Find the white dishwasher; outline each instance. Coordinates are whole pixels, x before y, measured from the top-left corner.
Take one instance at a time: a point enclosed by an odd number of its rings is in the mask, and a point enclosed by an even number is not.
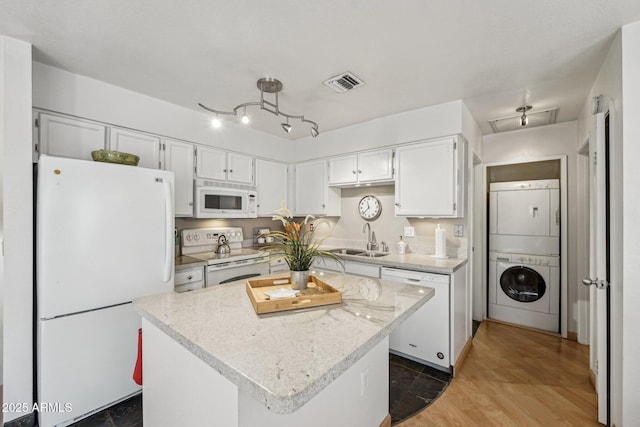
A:
[[[435,288],[435,295],[391,333],[389,343],[391,352],[435,367],[450,372],[450,330],[449,289],[450,277],[447,275],[399,269],[390,267],[381,267],[381,280],[391,280],[414,285]],[[407,299],[406,301],[398,297],[397,304],[401,306],[411,304],[413,300]]]

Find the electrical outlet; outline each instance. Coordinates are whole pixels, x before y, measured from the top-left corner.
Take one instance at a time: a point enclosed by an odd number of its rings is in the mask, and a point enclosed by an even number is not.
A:
[[[361,396],[364,396],[366,391],[369,386],[369,370],[367,367],[365,370],[361,372]]]
[[[404,234],[403,232],[404,237],[415,237],[415,228],[411,226],[405,226],[404,229]]]
[[[463,237],[464,233],[464,228],[463,224],[455,224],[454,227],[454,236],[459,237]]]

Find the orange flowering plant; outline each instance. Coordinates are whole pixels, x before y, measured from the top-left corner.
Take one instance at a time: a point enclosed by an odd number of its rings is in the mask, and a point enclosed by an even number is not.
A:
[[[307,215],[303,222],[296,222],[291,213],[285,206],[283,202],[272,219],[281,221],[284,227],[284,231],[271,231],[266,235],[274,237],[278,243],[267,247],[272,253],[285,259],[291,271],[305,271],[310,269],[315,256],[329,257],[337,260],[342,263],[334,254],[324,250],[318,249],[324,239],[315,239],[315,231],[319,225],[325,223],[329,224],[327,220],[321,218],[313,222],[313,228],[308,220],[315,219],[312,215]]]

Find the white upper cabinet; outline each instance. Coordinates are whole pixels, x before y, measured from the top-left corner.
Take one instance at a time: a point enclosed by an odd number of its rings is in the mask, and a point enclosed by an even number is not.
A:
[[[91,151],[105,149],[106,145],[106,126],[89,121],[73,118],[54,115],[43,113],[36,113],[36,120],[35,124],[38,132],[36,151],[41,154],[45,154],[53,156],[72,158],[88,160],[92,160]]]
[[[296,164],[294,171],[294,200],[294,211],[295,215],[320,215],[339,216],[341,209],[340,189],[329,188],[327,176],[327,164],[324,159]]]
[[[464,141],[456,136],[396,148],[396,176],[395,199],[395,212],[397,216],[418,217],[463,217],[464,213],[463,198],[464,172]]]
[[[222,150],[199,146],[196,153],[197,163],[196,169],[198,178],[226,181],[230,181],[247,184],[254,184],[254,179],[253,169],[255,160],[251,157],[233,153],[228,153]]]
[[[248,184],[254,184],[254,160],[252,157],[233,153],[227,153],[227,180],[230,181]]]
[[[164,169],[169,170],[174,172],[174,180],[175,184],[174,195],[175,216],[180,217],[193,217],[194,180],[194,148],[193,144],[168,139],[163,141],[164,153]]]
[[[221,150],[198,146],[196,152],[196,157],[197,161],[196,172],[198,178],[217,180],[227,180],[226,159],[226,152]]]
[[[333,186],[344,186],[367,183],[379,183],[393,181],[393,149],[386,149],[368,151],[350,155],[337,157],[329,159],[329,184]]]
[[[258,216],[270,216],[274,214],[277,209],[279,209],[282,201],[287,202],[288,175],[287,171],[288,169],[286,164],[259,159],[256,159],[256,180],[257,202],[257,212]]]
[[[110,132],[110,150],[134,154],[140,157],[139,167],[149,168],[160,169],[160,138],[156,136],[115,127],[111,127]]]

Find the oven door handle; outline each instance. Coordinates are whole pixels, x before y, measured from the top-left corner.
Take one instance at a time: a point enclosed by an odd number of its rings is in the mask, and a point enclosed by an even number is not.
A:
[[[234,277],[224,280],[219,283],[220,285],[236,281],[250,278],[262,275],[259,273],[250,273],[252,274],[247,274]]]

